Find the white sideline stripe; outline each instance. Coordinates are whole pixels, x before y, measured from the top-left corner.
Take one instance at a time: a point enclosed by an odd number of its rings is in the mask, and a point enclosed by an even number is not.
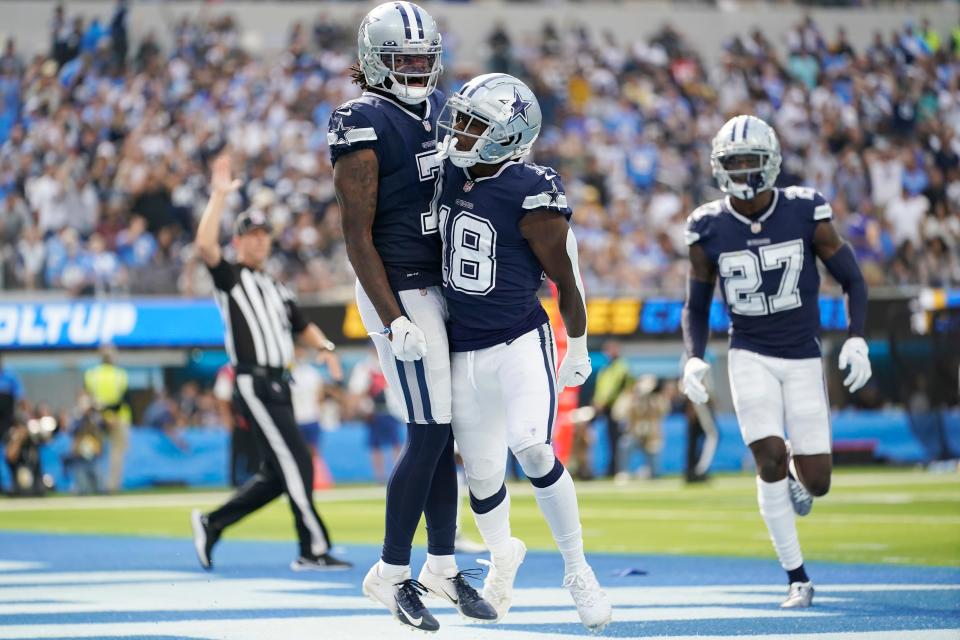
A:
[[[24,573],[0,574],[0,588],[8,585],[51,585],[79,583],[93,587],[99,585],[135,582],[139,583],[152,582],[167,582],[187,580],[205,580],[209,578],[205,574],[170,571],[95,571],[91,572]],[[7,602],[11,600],[11,595],[0,589],[0,602]],[[18,586],[15,591],[20,592],[23,588]],[[19,593],[14,593],[15,600]]]
[[[303,521],[311,536],[311,550],[316,556],[328,552],[329,546],[319,523],[313,514],[312,505],[295,460],[280,432],[269,413],[254,392],[252,375],[241,374],[236,377],[237,388],[261,429],[278,460],[288,493],[300,512]]]
[[[45,563],[37,562],[11,561],[4,561],[0,560],[0,572],[4,572],[27,571],[41,569],[47,566]]]

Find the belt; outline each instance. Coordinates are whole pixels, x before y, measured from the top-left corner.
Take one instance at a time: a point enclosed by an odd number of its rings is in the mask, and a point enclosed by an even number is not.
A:
[[[278,380],[289,380],[290,376],[289,370],[284,368],[272,367],[257,365],[250,365],[238,364],[235,368],[237,375],[250,375]]]

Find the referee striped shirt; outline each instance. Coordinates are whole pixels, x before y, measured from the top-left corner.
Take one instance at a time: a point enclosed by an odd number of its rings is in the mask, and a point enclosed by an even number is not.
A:
[[[209,268],[216,290],[215,295],[225,326],[225,348],[233,364],[279,368],[287,368],[293,360],[293,334],[303,331],[308,325],[290,290],[262,271],[221,259],[220,263]]]

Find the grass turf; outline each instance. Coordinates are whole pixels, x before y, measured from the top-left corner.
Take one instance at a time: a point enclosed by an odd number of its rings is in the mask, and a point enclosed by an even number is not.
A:
[[[812,515],[797,520],[804,554],[810,560],[960,566],[960,476],[955,474],[933,475],[916,470],[836,471],[830,495],[816,502]],[[585,541],[588,551],[689,554],[753,557],[773,557],[773,551],[756,506],[754,476],[719,476],[706,485],[685,486],[677,479],[638,482],[622,487],[606,482],[578,483]],[[188,513],[192,507],[213,508],[228,494],[188,492],[184,493],[130,494],[99,498],[51,498],[31,500],[0,500],[0,529],[79,533],[147,535],[189,537]],[[338,543],[377,543],[383,539],[383,489],[374,487],[352,487],[317,493],[317,505]],[[526,482],[511,485],[513,532],[532,548],[553,549],[553,542]],[[285,501],[277,501],[228,530],[227,539],[291,540],[293,536],[291,515]],[[478,539],[471,517],[463,517],[464,532]],[[425,542],[422,526],[416,542]]]

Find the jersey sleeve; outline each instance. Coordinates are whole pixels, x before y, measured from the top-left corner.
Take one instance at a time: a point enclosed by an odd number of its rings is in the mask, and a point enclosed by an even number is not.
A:
[[[695,244],[702,243],[709,239],[711,235],[711,224],[716,215],[720,212],[720,204],[716,202],[712,202],[702,206],[697,209],[688,217],[684,235],[687,246],[691,246]]]
[[[809,212],[811,222],[816,223],[825,220],[832,220],[833,216],[832,208],[830,204],[821,193],[810,187],[793,186],[782,189],[783,198],[806,205]]]
[[[221,256],[220,262],[212,267],[208,266],[208,269],[212,277],[214,285],[221,291],[228,292],[236,285],[236,275],[233,264],[226,260]]]
[[[374,120],[365,105],[348,103],[335,110],[329,119],[327,138],[331,156],[331,163],[335,165],[339,158],[352,152],[364,149],[372,149],[380,156],[380,142]]]
[[[562,179],[554,170],[548,167],[530,167],[535,172],[535,176],[530,182],[522,203],[522,209],[526,212],[541,209],[546,209],[558,212],[568,220],[572,217],[572,210],[569,206]]]
[[[284,303],[287,308],[293,333],[298,334],[305,330],[309,324],[309,322],[304,315],[297,302],[295,294],[288,288],[284,285],[278,283],[278,287]]]

